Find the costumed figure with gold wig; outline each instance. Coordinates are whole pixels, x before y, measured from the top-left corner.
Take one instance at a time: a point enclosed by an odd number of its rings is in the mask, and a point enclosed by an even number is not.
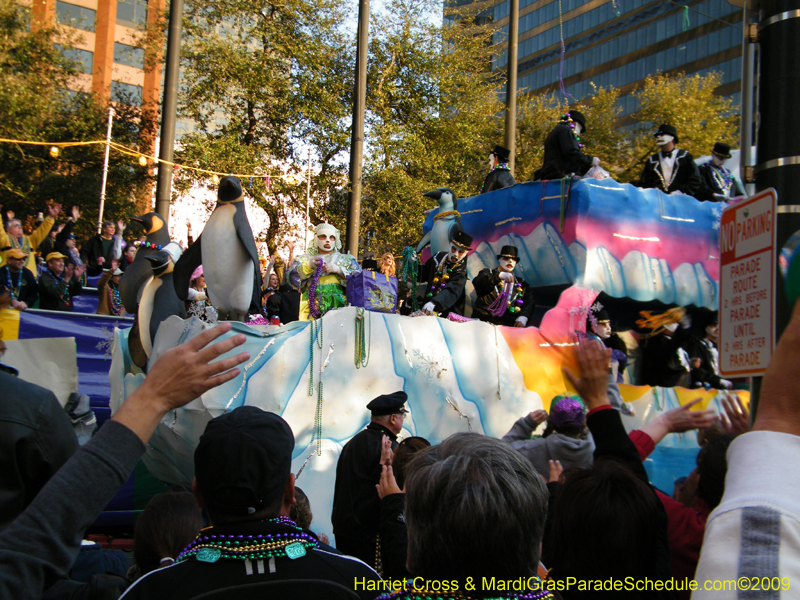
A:
[[[350,274],[362,271],[356,260],[350,253],[341,253],[340,231],[328,222],[317,225],[314,234],[314,239],[306,254],[300,255],[292,266],[289,278],[292,286],[301,290],[300,320],[306,320],[319,318],[332,309],[346,306],[346,279]]]

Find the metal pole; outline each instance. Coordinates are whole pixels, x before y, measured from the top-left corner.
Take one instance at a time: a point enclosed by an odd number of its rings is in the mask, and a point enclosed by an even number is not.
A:
[[[309,226],[309,212],[310,198],[311,176],[311,147],[308,150],[308,159],[307,182],[307,189],[306,210],[305,219],[304,242],[304,253],[308,246],[308,241],[307,241]]]
[[[517,87],[518,47],[519,0],[510,0],[509,31],[507,74],[505,128],[504,146],[510,150],[509,168],[513,175],[515,165],[515,137],[516,127]]]
[[[346,250],[357,258],[359,237],[362,184],[362,167],[366,88],[369,14],[369,0],[359,0],[356,71],[356,89],[353,108],[353,127],[351,143],[350,172],[350,180],[351,190],[347,210]]]
[[[181,37],[182,33],[183,0],[171,0],[169,18],[167,50],[165,70],[163,108],[156,196],[156,211],[168,226],[173,168],[176,116]]]
[[[102,227],[107,180],[111,137],[112,131],[112,125],[114,113],[113,107],[109,106],[108,126],[107,128],[106,143],[103,170],[101,186],[100,203],[97,227],[97,233],[101,233]]]
[[[800,0],[762,0],[758,6],[760,18],[758,33],[759,52],[758,93],[757,165],[755,167],[756,191],[773,187],[778,193],[778,208],[776,238],[776,251],[780,251],[790,236],[800,229],[800,213],[796,212],[800,201],[800,193],[796,184],[800,175],[800,116],[795,108],[796,100],[800,95],[800,55],[797,51],[797,41],[800,37]],[[792,313],[786,298],[783,278],[779,271],[775,277],[775,313],[774,318],[776,338],[784,331]],[[755,381],[754,391],[759,388]]]
[[[753,142],[752,136],[753,122],[753,97],[755,62],[755,45],[750,40],[749,32],[750,12],[746,1],[743,6],[743,21],[744,27],[742,57],[741,98],[740,143],[740,178],[742,182],[746,182],[746,167],[753,166],[752,146]],[[745,183],[745,189],[748,195],[752,195],[755,191],[755,185],[751,183]]]

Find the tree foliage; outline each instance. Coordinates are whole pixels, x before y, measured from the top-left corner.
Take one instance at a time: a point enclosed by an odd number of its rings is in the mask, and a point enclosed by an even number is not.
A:
[[[0,205],[23,217],[35,215],[50,198],[67,207],[77,204],[85,214],[75,232],[84,238],[93,232],[99,204],[104,148],[102,144],[65,147],[56,158],[50,155],[50,144],[105,140],[108,111],[93,95],[65,91],[75,87],[75,78],[79,72],[76,64],[66,58],[56,44],[64,48],[70,48],[77,40],[58,29],[30,28],[30,9],[11,0],[0,0],[0,112],[4,117],[0,122],[0,137],[11,140],[42,142],[46,144],[0,143]],[[148,193],[152,181],[146,170],[139,167],[136,158],[112,151],[110,157],[104,217],[114,219],[128,216],[137,210],[131,199]],[[137,107],[119,105],[111,136],[116,142],[129,146],[140,145],[142,132],[154,123],[155,115],[145,113]]]
[[[283,3],[266,0],[226,0],[209,4],[195,3],[185,11],[182,56],[183,87],[179,98],[179,115],[192,119],[198,126],[197,131],[183,138],[175,160],[213,171],[272,174],[269,179],[259,178],[244,182],[244,190],[269,214],[269,230],[254,233],[269,242],[272,249],[286,231],[290,212],[304,210],[306,193],[304,166],[307,162],[306,147],[313,147],[322,166],[314,178],[314,197],[324,197],[328,189],[342,185],[344,167],[335,160],[350,143],[345,120],[352,81],[351,51],[339,28],[345,16],[342,0],[289,0]],[[180,192],[199,182],[215,188],[210,175],[182,169],[176,181]]]

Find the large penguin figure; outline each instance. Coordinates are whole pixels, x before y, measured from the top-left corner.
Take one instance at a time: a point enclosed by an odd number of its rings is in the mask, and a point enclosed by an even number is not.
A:
[[[136,319],[138,326],[138,340],[130,340],[133,333],[129,334],[129,345],[138,341],[145,357],[144,365],[140,364],[141,354],[131,347],[130,352],[135,364],[143,368],[152,352],[153,343],[160,324],[170,316],[175,315],[186,318],[187,314],[184,302],[178,298],[173,285],[173,271],[176,263],[181,255],[181,247],[174,243],[170,243],[161,250],[147,256],[146,259],[151,267],[151,277],[144,287],[139,305]]]
[[[191,274],[202,263],[210,303],[217,309],[221,318],[244,321],[249,314],[257,314],[261,312],[260,300],[261,276],[257,250],[245,209],[241,184],[237,177],[227,176],[220,181],[218,193],[218,202],[202,233],[186,251],[176,265],[173,281],[177,295],[183,300],[187,298]]]
[[[146,238],[145,242],[139,245],[136,255],[133,261],[125,270],[119,284],[121,300],[127,313],[135,315],[143,288],[152,274],[151,264],[145,258],[155,253],[170,243],[169,233],[162,217],[158,213],[152,212],[141,216],[133,217],[131,220],[142,224]]]
[[[433,227],[423,237],[417,245],[416,251],[419,255],[429,242],[431,246],[431,254],[435,255],[440,252],[450,250],[450,242],[458,231],[463,231],[460,215],[457,211],[457,198],[454,192],[448,188],[442,188],[425,193],[424,196],[435,199],[440,207],[434,219]]]

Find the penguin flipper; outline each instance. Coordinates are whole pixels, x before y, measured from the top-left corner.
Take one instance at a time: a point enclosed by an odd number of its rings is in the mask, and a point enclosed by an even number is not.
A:
[[[201,234],[183,253],[174,267],[173,274],[173,282],[175,291],[177,295],[182,301],[186,301],[191,281],[191,276],[195,269],[202,264],[202,257]]]
[[[152,269],[150,264],[145,258],[144,250],[139,250],[134,260],[126,269],[120,279],[119,287],[120,291],[120,298],[126,310],[129,314],[136,314],[139,299],[139,294],[142,288],[152,274]]]
[[[417,245],[416,250],[417,254],[420,254],[425,246],[429,244],[431,240],[431,232],[426,233]]]
[[[243,211],[237,210],[233,219],[236,234],[239,240],[254,264],[254,277],[251,304],[249,309],[252,315],[261,313],[261,307],[260,303],[262,282],[260,264],[257,250],[252,230],[246,215]]]
[[[128,350],[133,363],[140,368],[146,370],[148,359],[141,342],[139,330],[139,325],[138,314],[135,314],[133,326],[131,328],[128,337]]]

